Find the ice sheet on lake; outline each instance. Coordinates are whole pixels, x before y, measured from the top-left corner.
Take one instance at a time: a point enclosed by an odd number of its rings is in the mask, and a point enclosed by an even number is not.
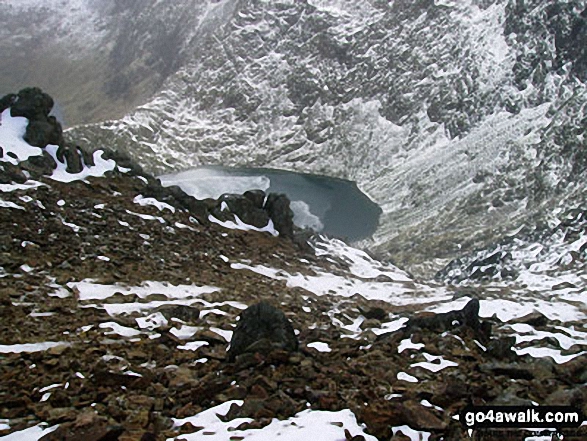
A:
[[[177,185],[188,194],[198,199],[205,199],[207,198],[218,199],[221,195],[229,193],[234,194],[241,194],[249,190],[258,189],[265,191],[270,187],[270,179],[264,176],[236,176],[229,174],[217,169],[200,168],[169,175],[164,175],[159,177],[163,186],[170,186]]]

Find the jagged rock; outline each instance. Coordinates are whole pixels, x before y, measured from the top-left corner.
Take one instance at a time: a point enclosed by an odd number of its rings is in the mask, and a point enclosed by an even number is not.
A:
[[[234,361],[238,355],[249,352],[267,352],[273,348],[283,349],[289,351],[295,351],[298,347],[298,342],[291,323],[282,311],[265,302],[261,302],[251,306],[241,313],[239,321],[233,335],[228,353],[229,361]]]
[[[279,232],[281,236],[291,239],[294,237],[293,230],[294,226],[293,221],[293,212],[290,207],[290,201],[285,194],[270,193],[265,203],[265,210],[268,212],[269,216],[273,222],[275,229]]]

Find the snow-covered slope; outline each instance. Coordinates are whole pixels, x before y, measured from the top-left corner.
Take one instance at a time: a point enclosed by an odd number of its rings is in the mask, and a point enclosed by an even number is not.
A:
[[[351,178],[384,209],[383,224],[368,247],[387,254],[410,268],[430,274],[462,251],[478,248],[559,203],[569,207],[584,197],[579,183],[585,171],[585,69],[585,1],[535,0],[527,3],[510,0],[422,1],[313,1],[301,2],[236,2],[222,25],[213,28],[191,58],[152,100],[119,120],[74,129],[71,135],[89,145],[113,144],[134,154],[155,171],[183,169],[202,164],[267,166]]]

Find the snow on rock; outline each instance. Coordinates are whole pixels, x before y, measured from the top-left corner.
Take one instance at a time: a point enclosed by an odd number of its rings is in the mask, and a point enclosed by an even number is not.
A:
[[[323,342],[312,342],[307,344],[307,347],[315,349],[319,352],[331,352],[332,350],[328,344]]]
[[[266,232],[276,237],[280,234],[275,228],[272,220],[270,219],[266,227],[260,228],[245,223],[236,215],[234,215],[235,221],[222,221],[216,218],[210,214],[208,217],[209,221],[216,224],[228,229],[245,231],[249,231]]]
[[[364,432],[364,427],[359,425],[354,414],[349,410],[342,410],[337,412],[305,410],[286,420],[280,421],[275,419],[267,426],[261,429],[237,430],[239,425],[253,421],[249,418],[238,418],[225,422],[220,417],[226,415],[232,405],[242,406],[244,402],[237,400],[229,401],[200,413],[192,417],[181,419],[174,419],[175,426],[179,427],[190,422],[194,427],[204,427],[205,431],[182,435],[178,438],[168,439],[167,441],[179,440],[192,441],[228,441],[232,439],[244,439],[252,441],[277,440],[284,441],[295,441],[315,438],[318,433],[321,441],[338,441],[345,438],[345,429],[354,436],[362,435],[368,441],[376,441],[376,438]]]
[[[143,195],[139,195],[134,198],[133,202],[141,206],[152,206],[156,207],[159,211],[163,211],[167,209],[173,213],[177,210],[172,206],[168,204],[157,200],[158,199],[145,197]]]
[[[411,367],[419,367],[436,373],[446,368],[450,367],[454,367],[458,366],[458,363],[446,360],[441,356],[434,356],[427,353],[421,353],[427,361],[425,362],[420,362],[412,364]]]
[[[40,352],[45,351],[49,349],[63,346],[67,346],[70,344],[66,342],[40,342],[38,343],[28,343],[8,345],[0,345],[0,353],[27,353]]]
[[[117,167],[115,160],[107,160],[103,159],[104,152],[100,150],[94,152],[93,156],[95,165],[88,165],[84,164],[83,170],[79,173],[71,173],[67,172],[67,164],[60,161],[57,157],[58,146],[52,145],[48,145],[46,149],[56,162],[57,166],[50,178],[54,180],[67,183],[79,180],[83,180],[89,177],[102,177],[107,172],[114,171]]]
[[[391,265],[386,265],[371,258],[364,252],[345,244],[340,240],[321,238],[314,245],[317,254],[333,262],[340,262],[344,265],[349,265],[349,271],[344,273],[327,271],[322,268],[311,266],[312,274],[306,274],[289,272],[284,269],[273,268],[262,265],[251,265],[247,263],[232,263],[231,267],[235,269],[248,270],[274,279],[287,281],[287,287],[299,287],[318,295],[334,294],[349,298],[358,293],[367,299],[384,300],[395,305],[415,304],[450,300],[451,296],[445,289],[439,286],[426,285],[415,282],[406,273]]]
[[[14,432],[5,436],[0,436],[0,440],[5,441],[37,441],[43,437],[51,433],[56,430],[59,426],[58,425],[46,428],[46,424],[40,424],[20,431]]]
[[[146,281],[140,286],[126,286],[118,284],[109,285],[96,283],[91,280],[86,280],[79,282],[70,282],[67,286],[78,293],[79,299],[83,301],[90,300],[104,300],[117,294],[128,295],[134,294],[141,298],[145,298],[151,294],[156,293],[164,295],[171,299],[193,299],[202,294],[216,292],[219,288],[208,286],[186,285],[175,285],[163,282]]]
[[[42,149],[38,147],[34,147],[28,144],[23,138],[25,134],[28,123],[28,119],[23,117],[12,117],[10,114],[10,107],[2,112],[0,116],[0,146],[4,151],[4,155],[0,160],[15,164],[28,159],[32,156],[38,156],[42,154]]]

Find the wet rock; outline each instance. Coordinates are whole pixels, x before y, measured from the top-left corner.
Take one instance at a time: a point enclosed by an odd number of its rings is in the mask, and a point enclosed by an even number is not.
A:
[[[265,204],[265,209],[273,222],[275,229],[279,232],[281,236],[292,240],[294,236],[293,212],[290,207],[290,201],[285,194],[270,193]]]
[[[233,335],[230,348],[228,352],[229,361],[234,361],[238,355],[250,352],[267,352],[275,348],[293,352],[298,349],[298,342],[291,323],[287,318],[283,312],[266,302],[261,302],[251,306],[242,312],[241,316]]]

